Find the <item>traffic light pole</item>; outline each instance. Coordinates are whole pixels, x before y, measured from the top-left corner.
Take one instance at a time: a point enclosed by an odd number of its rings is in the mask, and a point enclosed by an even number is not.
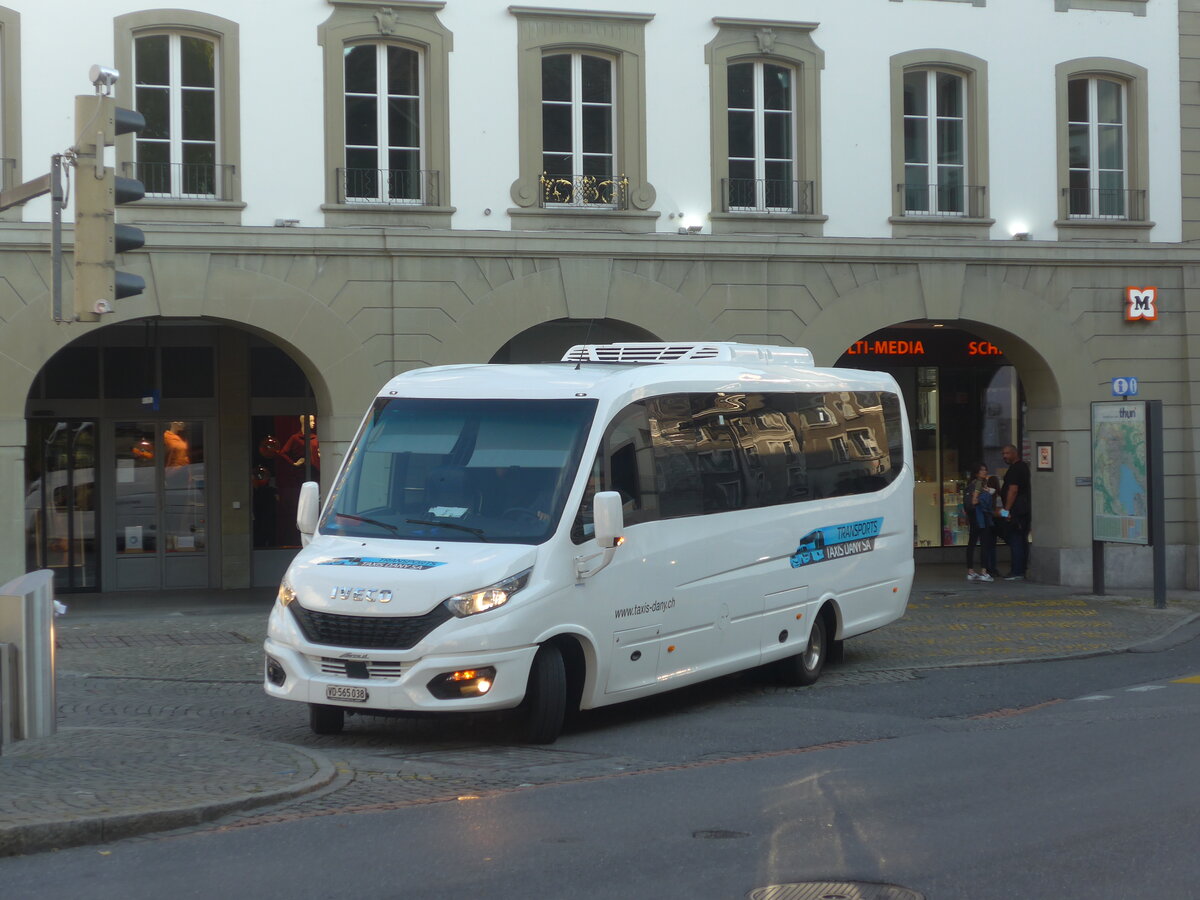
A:
[[[55,322],[97,322],[104,313],[112,312],[114,300],[139,294],[146,288],[143,277],[116,269],[116,255],[144,246],[144,233],[136,227],[115,223],[115,207],[144,198],[144,185],[139,180],[115,176],[115,170],[104,165],[104,147],[113,145],[118,135],[141,132],[145,127],[144,117],[136,111],[117,107],[109,92],[120,75],[115,70],[93,65],[90,75],[97,94],[76,96],[76,146],[51,157],[51,172],[0,193],[0,211],[51,193],[51,283],[52,315]],[[68,316],[63,308],[62,273],[62,211],[65,205],[62,175],[64,155],[75,168],[74,315]]]

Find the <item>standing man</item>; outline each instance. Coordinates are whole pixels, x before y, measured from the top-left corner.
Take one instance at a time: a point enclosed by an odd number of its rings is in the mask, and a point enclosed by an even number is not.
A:
[[[1008,467],[1005,473],[1000,495],[1003,508],[1007,513],[1007,540],[1011,553],[1011,571],[1005,580],[1012,581],[1025,579],[1029,551],[1028,538],[1031,520],[1030,471],[1027,464],[1022,460],[1016,447],[1010,444],[1003,447],[1002,456]]]

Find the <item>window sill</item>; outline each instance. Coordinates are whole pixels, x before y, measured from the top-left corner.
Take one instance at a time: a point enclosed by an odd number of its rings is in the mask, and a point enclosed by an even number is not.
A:
[[[391,204],[323,204],[321,208],[328,226],[351,226],[396,227],[435,229],[450,229],[452,215],[456,211],[456,207]]]
[[[509,208],[508,213],[515,229],[547,231],[563,230],[582,231],[596,231],[637,234],[654,232],[655,222],[662,214],[652,211],[572,208]]]
[[[891,216],[888,221],[892,225],[893,237],[924,237],[976,239],[985,240],[990,238],[991,227],[995,224],[995,220],[990,218],[951,216]]]
[[[1146,16],[1147,0],[1055,0],[1055,10],[1061,12],[1068,12],[1074,9],[1101,11],[1126,12],[1138,16]]]
[[[744,233],[761,234],[766,233],[787,234],[808,237],[822,237],[824,224],[829,218],[823,215],[787,213],[768,213],[753,211],[746,212],[728,212],[710,213],[709,218],[712,224],[712,234],[735,234]]]
[[[121,207],[121,221],[136,224],[187,224],[240,225],[242,212],[246,207],[245,202],[173,198],[146,198],[133,205]]]
[[[1156,222],[1145,220],[1121,220],[1078,218],[1056,220],[1054,224],[1060,231],[1059,240],[1088,240],[1149,242],[1149,233],[1155,226]]]

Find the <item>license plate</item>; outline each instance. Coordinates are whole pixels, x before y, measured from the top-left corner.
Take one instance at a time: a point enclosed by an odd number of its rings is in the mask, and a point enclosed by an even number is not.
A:
[[[326,690],[326,699],[333,700],[355,702],[364,702],[368,700],[368,692],[366,688],[353,686],[327,685]]]

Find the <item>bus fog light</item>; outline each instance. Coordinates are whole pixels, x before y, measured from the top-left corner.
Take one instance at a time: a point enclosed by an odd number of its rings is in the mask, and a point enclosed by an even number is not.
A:
[[[275,659],[268,655],[266,658],[266,677],[269,682],[276,686],[282,686],[286,680],[286,672],[282,665]]]
[[[439,674],[426,685],[432,695],[439,699],[456,699],[480,696],[487,693],[491,689],[496,673],[495,667],[487,667],[461,670]]]

